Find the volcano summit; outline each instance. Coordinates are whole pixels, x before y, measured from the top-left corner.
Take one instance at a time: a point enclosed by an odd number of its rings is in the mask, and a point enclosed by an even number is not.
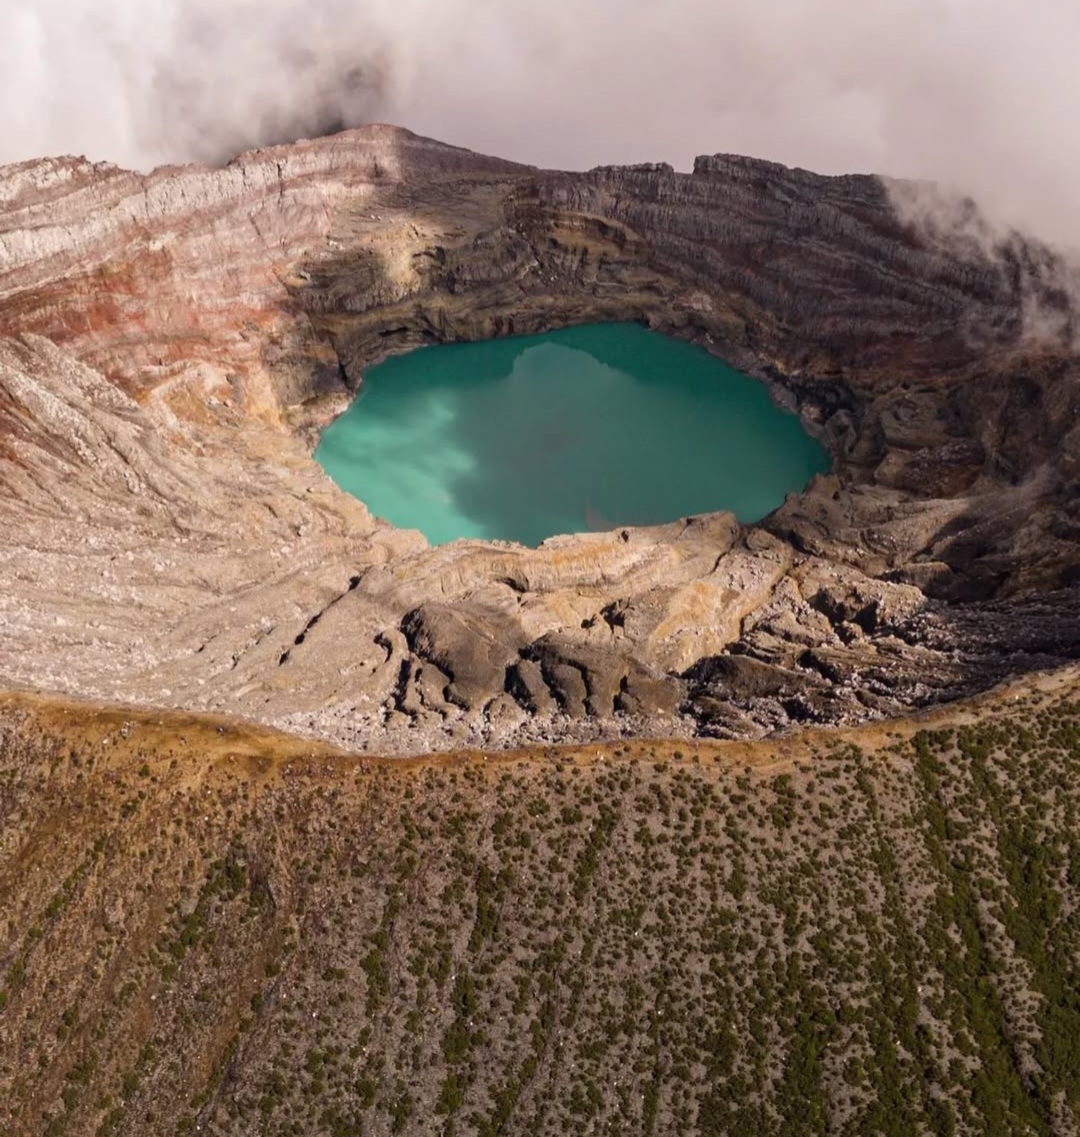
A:
[[[326,138],[243,154],[224,168],[163,168],[146,176],[80,159],[45,159],[0,169],[0,564],[0,683],[7,687],[162,707],[224,711],[353,747],[392,751],[641,733],[758,737],[796,722],[846,724],[954,698],[1076,656],[1080,642],[1079,368],[1067,295],[1053,287],[1055,255],[1017,238],[988,256],[917,230],[896,214],[891,187],[874,177],[824,177],[738,156],[700,157],[689,175],[660,164],[559,174],[488,158],[381,125]],[[764,383],[829,451],[833,468],[754,526],[719,512],[652,527],[552,537],[537,548],[475,539],[433,547],[416,531],[393,529],[333,485],[311,457],[320,431],[349,404],[369,367],[408,348],[628,320],[699,346]]]

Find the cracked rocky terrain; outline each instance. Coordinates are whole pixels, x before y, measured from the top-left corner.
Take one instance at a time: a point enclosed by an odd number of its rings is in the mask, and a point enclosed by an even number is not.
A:
[[[844,725],[970,694],[1024,671],[1054,667],[1080,654],[1080,368],[1071,313],[1050,251],[1013,239],[990,256],[906,225],[891,203],[890,187],[874,177],[827,178],[737,156],[700,157],[690,175],[660,165],[554,174],[481,156],[376,125],[321,140],[244,154],[222,169],[166,168],[145,176],[81,159],[51,159],[0,168],[0,686],[155,706],[229,712],[352,747],[392,752],[647,733],[755,737],[801,722]],[[393,529],[333,486],[310,456],[319,429],[345,407],[371,363],[418,344],[542,331],[577,322],[632,319],[699,344],[765,382],[830,449],[835,468],[754,528],[719,513],[652,528],[557,537],[537,548],[463,540],[432,549],[418,533]]]

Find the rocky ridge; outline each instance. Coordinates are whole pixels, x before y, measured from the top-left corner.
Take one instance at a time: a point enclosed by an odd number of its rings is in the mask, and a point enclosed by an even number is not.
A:
[[[1047,251],[1017,241],[990,257],[930,239],[900,221],[879,178],[828,178],[730,155],[699,159],[690,175],[660,165],[557,174],[506,163],[379,126],[241,156],[224,169],[163,169],[146,176],[71,158],[0,169],[0,573],[0,680],[5,686],[233,712],[352,746],[393,750],[637,732],[756,736],[797,721],[845,723],[954,697],[1078,654],[1080,367],[1065,318],[1059,340],[1032,334],[1032,307],[1068,313]],[[533,550],[498,542],[459,542],[432,550],[418,534],[393,529],[335,488],[309,456],[317,430],[346,405],[373,361],[416,344],[523,332],[600,319],[632,319],[699,343],[766,382],[831,448],[835,470],[753,529],[721,513],[654,528],[558,537]]]

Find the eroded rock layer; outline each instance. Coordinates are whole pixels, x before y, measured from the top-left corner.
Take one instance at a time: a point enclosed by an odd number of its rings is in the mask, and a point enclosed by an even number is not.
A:
[[[824,178],[745,158],[701,158],[690,175],[660,165],[554,174],[474,155],[388,127],[243,155],[224,169],[164,169],[145,176],[69,158],[0,169],[0,684],[153,704],[228,710],[353,745],[395,749],[645,730],[752,736],[798,721],[841,723],[955,696],[1078,654],[1080,371],[1064,297],[1049,287],[1051,253],[1015,241],[992,259],[922,235],[900,222],[878,178]],[[431,549],[417,533],[394,530],[336,489],[309,456],[318,429],[345,406],[372,362],[420,343],[527,332],[604,319],[632,319],[697,342],[763,380],[830,446],[835,469],[755,528],[720,513],[653,528],[555,538],[537,549],[474,540]]]

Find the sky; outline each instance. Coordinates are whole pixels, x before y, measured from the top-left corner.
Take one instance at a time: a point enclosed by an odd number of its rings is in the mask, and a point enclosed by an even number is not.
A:
[[[829,173],[865,172],[936,181],[974,196],[994,220],[1070,248],[1079,247],[1080,121],[1080,4],[1073,0],[664,0],[309,0],[0,0],[0,163],[69,152],[144,170],[168,161],[221,162],[243,149],[373,121],[393,122],[452,143],[548,167],[582,168],[609,163],[662,160],[687,170],[698,153],[739,152]]]

